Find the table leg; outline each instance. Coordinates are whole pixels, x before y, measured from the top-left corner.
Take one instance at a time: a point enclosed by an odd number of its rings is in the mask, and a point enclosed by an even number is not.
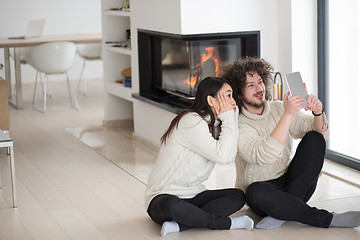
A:
[[[16,100],[16,105],[14,106],[18,109],[22,109],[23,108],[22,91],[21,72],[20,52],[20,48],[14,48],[14,52],[15,70],[15,92],[16,92],[15,96]]]
[[[9,48],[4,48],[5,68],[5,77],[8,83],[8,93],[9,103],[17,109],[23,109],[22,89],[21,72],[20,52],[20,48],[14,48],[14,52],[15,72],[15,100],[12,93],[11,84],[11,74],[10,70],[11,68],[10,63],[10,59]]]
[[[9,48],[4,48],[4,52],[5,68],[5,78],[8,83],[8,98],[11,99],[12,99],[11,81],[10,64],[10,57]]]

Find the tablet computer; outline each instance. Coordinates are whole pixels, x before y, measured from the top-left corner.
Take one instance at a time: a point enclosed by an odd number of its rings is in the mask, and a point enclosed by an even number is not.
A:
[[[296,95],[300,96],[303,100],[303,107],[307,107],[307,103],[306,99],[308,95],[300,74],[300,72],[293,72],[295,73],[286,74],[285,77],[286,81],[290,94],[290,96]]]

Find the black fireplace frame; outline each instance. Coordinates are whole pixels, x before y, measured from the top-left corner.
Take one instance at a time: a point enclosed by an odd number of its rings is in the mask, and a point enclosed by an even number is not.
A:
[[[155,65],[154,55],[152,51],[156,40],[159,38],[163,38],[186,41],[211,40],[231,39],[234,38],[241,40],[241,50],[242,56],[260,56],[260,31],[225,32],[223,33],[198,34],[184,35],[167,33],[141,29],[138,29],[138,52],[139,74],[139,94],[132,94],[133,97],[165,109],[174,113],[178,113],[191,105],[193,100],[170,94],[161,89],[155,88],[156,77],[157,73],[154,72],[154,63]]]

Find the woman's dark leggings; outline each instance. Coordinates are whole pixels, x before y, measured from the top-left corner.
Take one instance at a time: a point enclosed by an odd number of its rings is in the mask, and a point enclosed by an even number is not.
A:
[[[205,228],[222,230],[231,228],[231,220],[229,216],[244,207],[245,199],[243,191],[239,189],[222,189],[220,190],[207,190],[190,199],[181,199],[176,196],[168,194],[162,194],[155,197],[150,204],[147,211],[152,220],[159,224],[162,224],[166,221],[174,221],[178,223],[181,231],[191,228]]]
[[[325,152],[325,141],[321,133],[311,131],[306,134],[299,144],[295,155],[285,174],[279,178],[263,182],[256,182],[250,185],[246,191],[246,200],[252,211],[260,216],[270,216],[282,220],[295,221],[314,226],[327,228],[330,224],[333,215],[327,211],[318,209],[310,206],[306,204],[315,191],[319,175],[323,165]]]

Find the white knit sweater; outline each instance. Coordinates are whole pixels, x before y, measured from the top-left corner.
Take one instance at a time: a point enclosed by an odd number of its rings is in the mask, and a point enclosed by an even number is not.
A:
[[[239,118],[239,128],[238,151],[236,159],[236,187],[245,191],[250,184],[257,181],[265,181],[277,178],[283,175],[286,171],[296,150],[292,149],[293,143],[293,139],[300,139],[309,131],[314,130],[313,125],[314,117],[310,114],[302,110],[294,117],[291,123],[290,130],[285,144],[283,145],[273,138],[270,135],[278,123],[284,111],[283,103],[278,101],[266,102],[264,111],[262,115],[253,114],[247,111],[243,108]],[[323,133],[325,140],[329,135],[329,129]]]
[[[216,121],[216,132],[218,140],[214,139],[210,133],[207,121],[205,120],[196,113],[188,113],[182,117],[177,128],[175,128],[168,138],[166,144],[162,144],[154,167],[149,177],[145,194],[145,207],[147,208],[152,199],[157,195],[165,193],[175,195],[181,198],[191,198],[203,191],[206,190],[203,182],[207,180],[216,163],[226,164],[235,160],[238,135],[238,107],[235,111],[231,110],[223,113],[218,116],[221,122]]]

